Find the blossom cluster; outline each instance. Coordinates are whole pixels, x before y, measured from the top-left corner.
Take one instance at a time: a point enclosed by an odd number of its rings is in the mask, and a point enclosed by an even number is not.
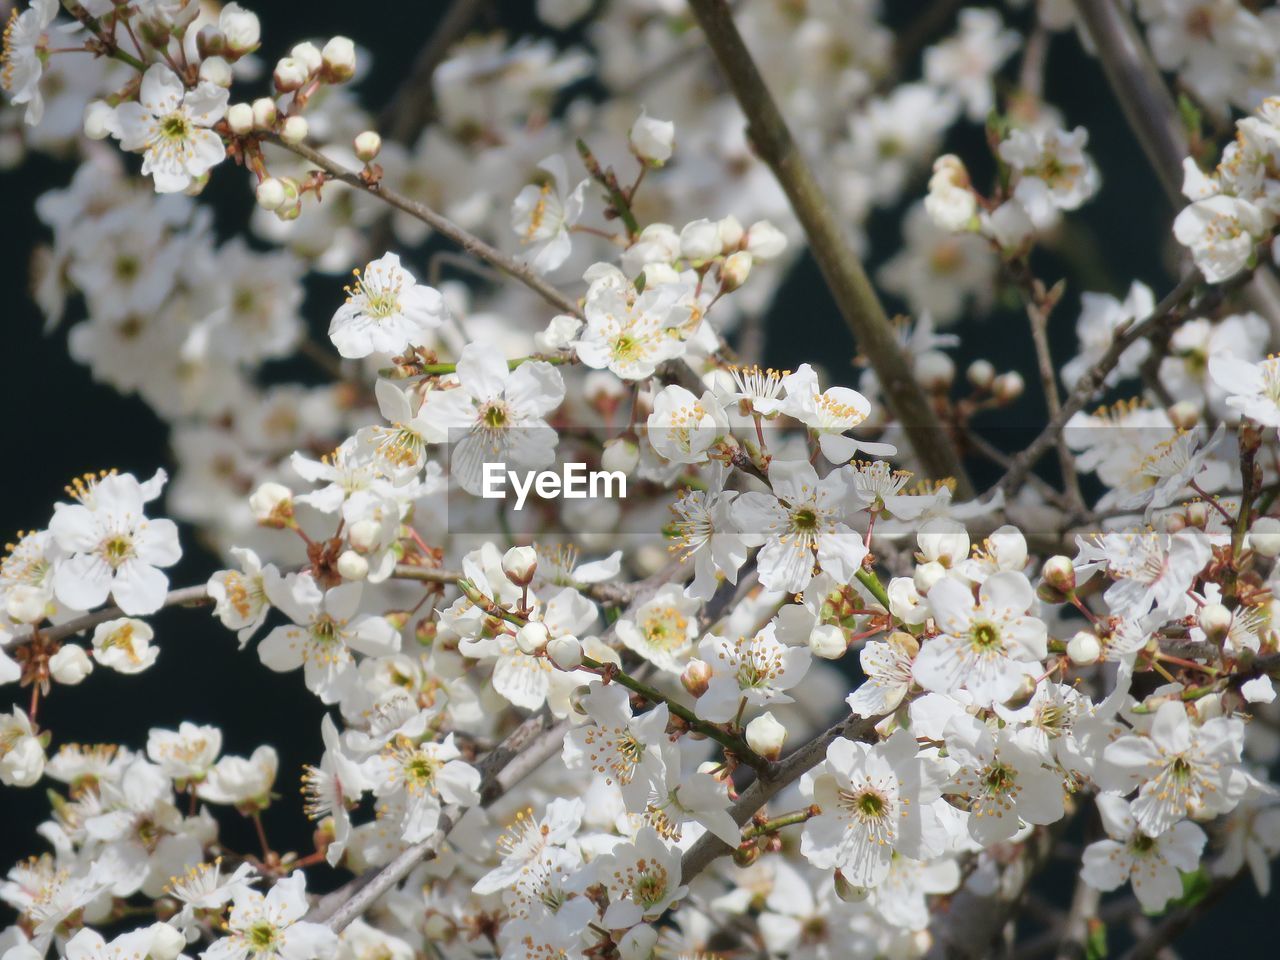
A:
[[[81,161],[69,184],[35,201],[51,240],[37,258],[34,295],[51,329],[70,317],[69,351],[96,379],[138,396],[169,424],[177,470],[144,480],[111,469],[74,480],[44,529],[20,535],[0,563],[0,685],[31,697],[0,717],[0,782],[13,789],[47,785],[52,811],[35,832],[49,848],[10,869],[0,897],[17,915],[0,933],[2,959],[197,956],[212,960],[443,956],[534,958],[919,957],[946,940],[948,916],[987,909],[999,929],[1070,823],[1095,812],[1100,828],[1073,858],[1084,891],[1131,890],[1141,911],[1185,910],[1191,889],[1248,875],[1264,895],[1280,844],[1277,755],[1280,361],[1265,354],[1278,319],[1224,280],[1265,270],[1280,155],[1277,19],[1223,2],[1223,30],[1189,31],[1176,0],[1136,4],[1154,53],[1215,116],[1251,109],[1213,176],[1186,159],[1188,206],[1172,229],[1200,272],[1166,304],[1144,283],[1082,295],[1076,354],[1053,369],[1044,327],[1064,295],[1033,272],[1033,253],[1064,246],[1064,224],[1103,187],[1086,133],[1045,102],[1006,102],[998,74],[1025,45],[995,9],[964,9],[951,32],[923,49],[921,78],[903,82],[876,4],[742,4],[732,13],[805,153],[830,159],[819,174],[852,258],[872,209],[909,199],[903,244],[876,276],[913,314],[887,337],[909,375],[895,384],[872,361],[853,387],[817,363],[762,368],[754,338],[796,252],[818,243],[745,137],[737,106],[688,44],[695,23],[681,5],[619,0],[594,13],[582,48],[489,35],[454,45],[431,76],[434,119],[407,136],[383,139],[351,90],[368,58],[345,36],[298,43],[266,70],[257,15],[233,2],[214,10],[191,0],[32,0],[6,30],[3,76],[19,150],[72,151]],[[136,745],[63,742],[39,706],[102,669],[147,673],[166,645],[146,617],[176,604],[206,606],[245,658],[312,694],[325,710],[299,813],[314,822],[313,850],[274,850],[260,816],[294,785],[268,742],[246,757],[224,753],[220,727],[189,722],[141,731]],[[1040,447],[1010,457],[982,438],[979,414],[1017,403],[1025,377],[978,358],[957,379],[950,325],[1011,293],[1030,319],[1052,422]],[[634,495],[513,508],[483,496],[486,464],[534,470],[577,460],[628,476]],[[943,424],[936,441],[989,457],[1005,475],[981,496],[964,476],[928,477],[916,427],[895,415],[906,390]],[[242,177],[253,196],[252,239],[219,240],[202,193],[212,176]],[[181,558],[177,524],[152,506],[165,491],[171,517],[193,525],[221,559],[204,583],[172,589],[165,571]],[[935,156],[949,129],[985,123],[990,157]],[[442,279],[458,259],[427,253],[443,237],[486,262],[481,284]],[[538,14],[553,29],[576,24],[593,4],[544,0]],[[325,383],[284,382],[268,364],[306,355]],[[233,852],[221,834],[238,817],[253,823],[262,851]],[[1074,23],[1068,4],[1041,2],[1033,16],[1045,35]],[[1036,455],[1056,446],[1062,484],[1030,473]],[[590,74],[611,97],[578,100],[575,84]],[[989,186],[968,172],[990,160]]]

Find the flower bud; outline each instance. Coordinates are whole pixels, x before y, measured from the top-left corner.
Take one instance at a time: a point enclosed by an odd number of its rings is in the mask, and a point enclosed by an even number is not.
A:
[[[313,75],[320,70],[324,62],[320,49],[310,42],[302,42],[295,45],[290,51],[290,56],[300,62],[305,68],[309,75]]]
[[[209,56],[201,62],[198,73],[199,79],[223,88],[230,88],[233,78],[230,63],[220,56]]]
[[[637,444],[628,437],[615,437],[605,442],[604,449],[601,456],[601,467],[607,471],[620,471],[626,474],[630,474],[635,470],[639,460],[639,452]]]
[[[234,134],[241,135],[249,133],[254,127],[254,117],[252,105],[246,103],[235,103],[228,107],[226,118],[229,127]]]
[[[308,121],[303,116],[292,116],[285,119],[281,127],[280,134],[282,140],[288,144],[297,144],[306,139],[309,131]]]
[[[912,579],[918,593],[922,596],[926,596],[933,585],[947,576],[947,570],[942,564],[936,561],[929,561],[917,566],[913,574]]]
[[[377,132],[367,129],[356,136],[353,144],[356,155],[363,162],[368,163],[374,160],[380,152],[382,140]]]
[[[696,659],[691,659],[681,674],[681,682],[686,691],[695,698],[700,697],[706,693],[712,673],[711,667],[703,661]]]
[[[857,903],[865,901],[869,896],[870,888],[854,885],[837,869],[834,875],[834,888],[837,895],[842,901],[850,903]]]
[[[1102,652],[1101,644],[1096,634],[1090,631],[1081,630],[1076,633],[1067,644],[1067,655],[1073,663],[1081,666],[1096,663],[1100,657]]]
[[[548,641],[546,647],[547,656],[557,668],[566,671],[576,670],[581,664],[583,659],[583,649],[580,641],[574,636],[566,635],[553,638]]]
[[[273,74],[273,79],[276,89],[282,93],[292,92],[301,88],[309,79],[310,75],[305,64],[301,61],[294,57],[284,57],[278,61]]]
[[[1075,589],[1077,583],[1073,562],[1069,557],[1062,555],[1054,555],[1047,559],[1042,570],[1042,577],[1048,584],[1065,594]]]
[[[516,635],[516,643],[519,649],[524,653],[532,656],[540,653],[547,647],[549,639],[549,632],[544,623],[537,621],[531,621],[518,628]]]
[[[258,15],[242,7],[237,3],[228,3],[220,12],[218,26],[225,39],[227,48],[238,56],[242,56],[254,50],[259,45],[261,32]]]
[[[255,127],[259,129],[269,129],[273,127],[278,115],[277,107],[273,98],[263,97],[253,101],[252,106]]]
[[[69,686],[79,684],[93,671],[93,662],[83,647],[73,643],[64,645],[49,659],[48,664],[51,676],[55,681]]]
[[[705,218],[692,221],[684,226],[680,234],[680,249],[682,257],[692,262],[702,262],[713,258],[720,254],[721,250],[718,225]]]
[[[102,100],[92,100],[85,106],[83,125],[85,136],[92,140],[103,140],[119,129],[114,108]]]
[[[5,601],[5,611],[10,619],[18,623],[34,624],[45,618],[48,606],[48,597],[43,590],[31,584],[17,583],[10,589]]]
[[[288,526],[293,516],[292,491],[284,485],[273,482],[265,482],[258,487],[250,497],[249,504],[255,519],[260,525],[279,529]]]
[[[658,938],[658,931],[650,924],[640,924],[628,930],[618,943],[617,947],[619,960],[650,960],[655,954],[655,949]]]
[[[423,935],[432,943],[447,943],[451,941],[457,936],[458,930],[456,922],[450,917],[440,912],[430,911],[422,922]]]
[[[1280,555],[1280,519],[1269,517],[1261,517],[1253,522],[1248,535],[1248,543],[1251,549],[1263,557],[1270,558]]]
[[[741,246],[746,232],[740,221],[731,214],[719,220],[717,224],[723,252],[727,253],[737,250]]]
[[[380,539],[381,527],[376,521],[368,519],[361,519],[350,525],[347,532],[348,540],[352,548],[362,553],[367,553],[375,547]]]
[[[353,581],[359,581],[365,579],[369,572],[369,564],[365,557],[353,550],[346,550],[341,553],[337,562],[337,571],[344,580]]]
[[[287,199],[285,186],[279,178],[267,177],[258,184],[255,193],[257,204],[267,210],[272,211],[277,210],[285,204]]]
[[[1200,627],[1211,640],[1219,640],[1226,636],[1232,624],[1233,614],[1229,609],[1220,603],[1209,603],[1200,608],[1198,616],[1198,622]]]
[[[935,161],[924,204],[926,211],[936,226],[947,234],[976,229],[977,200],[970,186],[970,179],[962,161],[954,155],[947,154],[940,157]]]
[[[775,760],[779,758],[787,733],[786,728],[774,718],[770,712],[765,712],[748,723],[744,732],[746,741],[753,751],[768,760]]]
[[[755,259],[762,261],[768,261],[781,255],[786,248],[787,242],[786,236],[776,227],[767,220],[761,220],[752,224],[748,229],[744,238],[745,249],[751,253]]]
[[[738,289],[745,283],[749,275],[753,261],[753,255],[746,251],[736,251],[728,256],[721,264],[719,270],[719,279],[722,290],[731,291]]]
[[[983,359],[972,361],[966,372],[967,379],[972,386],[980,390],[986,390],[991,387],[996,375],[995,369],[992,363]]]
[[[809,647],[814,656],[831,660],[839,659],[846,653],[848,646],[845,631],[836,624],[818,624],[810,633],[808,640]]]
[[[632,150],[639,159],[653,167],[661,167],[672,156],[675,131],[674,123],[649,117],[642,109],[640,116],[632,126],[629,137]]]
[[[918,384],[926,390],[932,392],[943,392],[950,388],[955,376],[955,364],[948,355],[936,350],[928,350],[917,355],[913,364],[913,375]]]
[[[759,860],[763,852],[759,844],[753,841],[740,846],[733,851],[731,858],[736,867],[743,868],[749,867]]]
[[[997,399],[1002,403],[1010,403],[1019,398],[1025,390],[1025,382],[1022,376],[1016,371],[1010,371],[996,377],[992,384],[992,391]]]
[[[919,652],[919,640],[910,633],[899,630],[892,633],[888,636],[887,641],[891,647],[907,658],[914,659]]]
[[[536,551],[532,546],[521,546],[508,549],[502,559],[501,564],[504,574],[510,582],[519,587],[527,587],[531,582],[538,564],[538,559]]]
[[[165,922],[157,922],[148,927],[146,931],[152,935],[151,943],[147,955],[148,960],[174,960],[182,954],[187,945],[186,937],[171,925]]]
[[[1209,521],[1210,517],[1210,507],[1205,501],[1197,501],[1188,505],[1186,511],[1186,517],[1189,525],[1203,529]]]
[[[1176,403],[1168,408],[1167,415],[1174,426],[1180,430],[1189,430],[1196,426],[1200,419],[1201,412],[1198,406],[1190,401],[1185,400]]]
[[[347,37],[339,36],[330,39],[324,46],[322,55],[325,77],[331,82],[344,82],[354,77],[356,66],[356,54],[354,42]]]
[[[207,24],[201,28],[196,36],[197,53],[201,59],[212,56],[220,56],[227,51],[227,43],[225,35],[218,27],[211,24]]]

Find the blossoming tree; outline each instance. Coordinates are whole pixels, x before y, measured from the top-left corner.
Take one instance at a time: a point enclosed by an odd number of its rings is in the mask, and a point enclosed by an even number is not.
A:
[[[538,17],[582,44],[470,34],[479,3],[454,0],[396,99],[376,120],[351,91],[369,58],[347,38],[264,38],[252,10],[191,0],[36,0],[13,8],[3,42],[8,147],[77,158],[71,181],[34,201],[49,237],[35,262],[34,299],[94,378],[142,399],[171,427],[176,474],[85,473],[0,562],[0,779],[6,791],[44,788],[51,810],[43,824],[6,823],[30,848],[2,885],[1,960],[498,957],[508,960],[1057,956],[1155,956],[1244,877],[1266,894],[1280,837],[1276,760],[1280,493],[1280,317],[1272,242],[1280,223],[1280,13],[1236,0],[1048,0],[923,15],[894,36],[874,0],[781,3],[770,0],[538,0]],[[128,743],[73,744],[41,708],[104,670],[138,675],[166,654],[150,615],[177,605],[234,633],[246,670],[266,668],[323,704],[322,751],[302,773],[281,769],[272,743],[231,756],[216,725],[141,728]],[[1087,136],[1042,97],[1045,49],[1073,28],[1085,38],[1139,147],[1131,155],[1177,203],[1169,290],[1082,291],[1076,354],[1053,357],[1048,323],[1063,323],[1064,278],[1039,275],[1039,250],[1070,247],[1069,220],[1100,188]],[[860,379],[807,362],[791,372],[763,367],[761,319],[794,260],[808,252],[859,346]],[[957,379],[948,324],[988,310],[997,294],[1020,303],[1048,416],[1031,443],[1006,452],[973,419],[1018,402],[1027,378],[978,359]],[[490,495],[488,466],[534,471],[572,462],[626,478],[620,493],[511,500]],[[910,198],[901,248],[875,276],[912,314],[890,321],[859,257],[871,208]],[[214,177],[242,184],[256,199],[248,236],[220,240],[202,191]],[[259,816],[299,784],[315,836],[309,849],[276,849]],[[204,583],[174,585],[168,572],[188,548],[173,517],[190,525],[222,559]],[[328,340],[307,333],[304,280],[344,275],[347,295],[322,306]],[[948,130],[985,123],[987,154],[937,156]],[[323,385],[282,382],[267,362],[300,355],[316,363]],[[238,854],[222,833],[238,817],[253,822],[262,849]],[[1075,890],[1042,886],[1046,869],[1065,856]],[[968,479],[976,463],[1000,468],[989,490]]]

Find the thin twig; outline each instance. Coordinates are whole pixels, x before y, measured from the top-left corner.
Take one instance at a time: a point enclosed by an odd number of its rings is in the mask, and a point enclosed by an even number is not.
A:
[[[375,197],[427,224],[470,254],[491,265],[524,285],[560,311],[578,317],[584,316],[579,305],[543,279],[528,266],[507,255],[424,204],[404,196],[377,182],[367,180],[357,172],[341,165],[317,150],[303,143],[287,144],[275,134],[262,134],[263,139],[295,154],[326,173],[331,179],[340,181]]]
[[[96,626],[101,623],[128,615],[117,606],[111,606],[75,618],[41,631],[41,635],[47,640],[58,641]],[[172,590],[166,595],[162,607],[199,604],[210,601],[205,584]]]
[[[861,352],[869,358],[890,407],[902,425],[926,473],[936,479],[955,477],[958,495],[967,499],[973,492],[954,445],[948,437],[926,395],[912,375],[892,327],[863,268],[846,241],[832,213],[832,208],[794,141],[786,123],[744,43],[725,0],[690,0],[690,5],[748,122],[748,134],[755,150],[774,172],[807,236],[810,249]]]
[[[1242,871],[1234,875],[1214,880],[1207,893],[1192,905],[1180,908],[1170,913],[1127,952],[1119,960],[1153,960],[1163,949],[1171,944],[1196,921],[1220,901],[1243,875]]]

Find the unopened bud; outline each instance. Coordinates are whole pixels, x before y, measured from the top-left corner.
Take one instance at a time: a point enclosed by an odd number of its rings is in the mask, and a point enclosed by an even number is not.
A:
[[[146,931],[151,934],[151,941],[146,957],[150,960],[176,960],[183,952],[187,945],[186,937],[171,925],[165,922],[158,922],[151,925]]]
[[[969,383],[978,390],[986,390],[991,387],[996,376],[996,372],[992,363],[984,359],[980,359],[972,362],[967,369],[966,376]]]
[[[606,441],[601,457],[601,466],[606,471],[620,471],[625,474],[631,474],[635,469],[639,460],[639,452],[637,444],[631,439],[627,437],[616,437]]]
[[[1228,608],[1219,603],[1209,603],[1200,608],[1198,616],[1198,624],[1209,638],[1216,641],[1226,636],[1232,624],[1233,614]]]
[[[347,532],[348,541],[353,549],[362,553],[367,553],[375,547],[380,539],[381,527],[378,522],[368,519],[363,519],[357,521],[349,526]]]
[[[748,723],[744,732],[746,741],[753,751],[768,760],[779,759],[787,734],[786,728],[774,718],[770,712],[765,712]]]
[[[56,682],[68,685],[76,685],[86,678],[93,670],[93,663],[84,648],[76,644],[65,644],[47,662],[52,677]]]
[[[309,74],[313,75],[319,71],[323,65],[323,57],[320,49],[310,42],[302,42],[295,45],[290,51],[290,56],[300,62],[305,68]]]
[[[929,561],[916,566],[912,579],[917,591],[922,597],[927,595],[930,589],[939,581],[947,576],[947,570],[942,564],[936,561]]]
[[[809,647],[814,656],[825,659],[834,660],[844,656],[848,648],[848,644],[844,630],[836,624],[818,624],[810,633],[808,640]]]
[[[209,56],[201,62],[198,73],[199,79],[223,88],[230,88],[233,78],[230,64],[223,58],[219,56]]]
[[[675,131],[674,122],[660,120],[650,117],[642,110],[640,117],[636,120],[631,129],[629,138],[633,152],[641,160],[654,167],[661,167],[672,156]]]
[[[544,623],[537,621],[531,621],[517,628],[516,635],[516,645],[524,653],[531,656],[541,653],[547,646],[549,638],[549,632]]]
[[[556,667],[567,672],[577,669],[583,661],[583,651],[581,643],[576,637],[569,635],[552,638],[547,642],[546,651],[548,657]]]
[[[229,127],[234,134],[241,135],[249,133],[254,127],[253,107],[247,103],[235,103],[228,107],[226,118]]]
[[[508,549],[502,559],[501,564],[504,574],[510,582],[519,587],[526,587],[531,583],[538,564],[538,557],[535,549],[530,546],[521,546]]]
[[[1167,415],[1174,426],[1180,430],[1190,430],[1200,421],[1201,412],[1198,406],[1190,401],[1185,400],[1176,403],[1168,408]]]
[[[1022,395],[1025,389],[1025,382],[1022,376],[1016,371],[1009,371],[996,377],[992,384],[992,391],[998,401],[1005,403],[1011,403]]]
[[[347,37],[339,36],[331,39],[324,46],[322,55],[325,78],[331,82],[344,82],[354,77],[356,66],[356,54],[354,42]]]
[[[197,52],[200,58],[223,55],[227,47],[227,40],[224,34],[218,27],[208,23],[200,29],[196,37]]]
[[[680,234],[680,247],[682,258],[694,262],[702,262],[717,256],[721,251],[721,247],[718,224],[706,219],[698,219],[686,224]]]
[[[45,618],[48,606],[48,598],[44,591],[32,584],[18,583],[11,587],[5,600],[5,611],[10,619],[18,623],[34,624]]]
[[[1081,666],[1096,663],[1101,656],[1102,650],[1100,641],[1096,634],[1090,631],[1081,630],[1076,633],[1067,644],[1067,655],[1073,663]]]
[[[1189,525],[1200,528],[1204,528],[1208,523],[1210,516],[1210,507],[1205,501],[1197,501],[1188,505],[1186,511],[1186,517]]]
[[[1270,558],[1280,555],[1280,519],[1269,517],[1261,517],[1253,522],[1248,535],[1248,543],[1251,549],[1260,556]]]
[[[362,162],[369,163],[377,157],[381,149],[382,139],[376,131],[366,130],[356,136],[353,144],[356,155]]]
[[[273,99],[266,97],[262,97],[253,101],[252,106],[254,122],[255,127],[259,129],[269,129],[273,127],[278,115],[277,107]]]
[[[950,388],[955,376],[955,366],[950,357],[940,351],[930,350],[917,355],[913,365],[913,375],[918,384],[930,392],[942,392]]]
[[[757,260],[766,261],[773,259],[779,256],[785,251],[787,244],[786,236],[768,220],[761,220],[752,224],[748,229],[744,238],[745,247]]]
[[[259,45],[261,32],[259,20],[256,14],[243,8],[237,3],[230,3],[222,8],[219,17],[219,28],[225,37],[227,48],[236,54],[242,56],[254,50]]]
[[[102,100],[92,100],[85,106],[83,125],[85,136],[92,140],[103,140],[119,129],[114,108]]]
[[[745,283],[750,273],[753,261],[753,255],[746,251],[736,251],[724,259],[719,268],[719,282],[723,291],[732,291],[737,289]]]
[[[339,557],[337,563],[337,571],[344,580],[353,581],[359,581],[365,579],[369,572],[369,564],[365,557],[353,550],[346,550]]]
[[[258,487],[250,497],[249,504],[254,517],[259,525],[275,528],[282,528],[288,526],[293,516],[292,491],[284,485],[273,482],[265,482]]]
[[[654,926],[647,924],[640,924],[629,929],[617,943],[617,949],[619,960],[651,960],[654,956],[659,934]]]
[[[1072,559],[1063,555],[1054,555],[1046,560],[1042,570],[1043,579],[1054,588],[1065,594],[1075,589],[1077,581]]]
[[[309,80],[310,74],[305,64],[296,58],[289,56],[279,60],[273,73],[273,79],[276,89],[282,93],[286,93],[298,90]]]
[[[259,183],[255,192],[257,203],[266,210],[273,211],[277,210],[286,203],[286,191],[284,185],[279,178],[269,177]]]
[[[749,867],[759,860],[762,854],[762,850],[758,844],[754,842],[749,842],[735,849],[732,854],[732,859],[735,865],[741,868]]]
[[[432,911],[428,913],[422,923],[423,934],[428,941],[435,943],[446,943],[452,940],[457,936],[458,930],[456,922],[450,917],[442,913]]]
[[[712,673],[711,667],[703,661],[694,658],[686,666],[681,675],[681,682],[686,691],[692,696],[696,698],[700,697],[706,693]]]
[[[305,140],[309,131],[308,121],[303,116],[292,116],[285,119],[280,131],[281,138],[286,144],[296,145]]]
[[[858,886],[852,883],[837,869],[834,875],[834,889],[840,900],[849,903],[859,903],[864,901],[869,897],[870,889],[866,887]]]

